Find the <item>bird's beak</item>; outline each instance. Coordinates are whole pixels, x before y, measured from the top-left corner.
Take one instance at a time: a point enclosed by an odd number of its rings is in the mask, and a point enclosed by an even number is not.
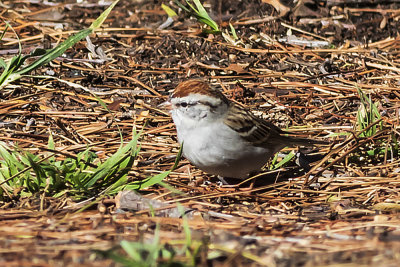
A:
[[[170,100],[169,98],[168,100],[164,102],[157,106],[160,108],[170,111],[172,110],[172,104]]]

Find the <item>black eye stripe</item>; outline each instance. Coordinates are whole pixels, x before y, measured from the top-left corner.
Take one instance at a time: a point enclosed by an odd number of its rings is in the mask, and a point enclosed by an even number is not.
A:
[[[183,102],[179,102],[181,103],[177,103],[176,106],[181,107],[186,107],[195,105],[198,103],[193,103]]]

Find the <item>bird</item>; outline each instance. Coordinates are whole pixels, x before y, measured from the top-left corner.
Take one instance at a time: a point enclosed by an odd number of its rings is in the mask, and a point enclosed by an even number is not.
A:
[[[163,105],[168,108],[176,128],[178,141],[182,147],[183,156],[192,164],[204,172],[224,178],[246,179],[251,174],[260,170],[275,153],[288,146],[309,146],[326,142],[295,137],[293,133],[283,131],[278,127],[271,123],[254,115],[250,110],[230,100],[219,90],[200,79],[191,79],[182,82],[176,87]]]

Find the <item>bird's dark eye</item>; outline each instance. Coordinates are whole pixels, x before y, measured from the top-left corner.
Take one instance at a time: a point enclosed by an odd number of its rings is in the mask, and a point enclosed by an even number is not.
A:
[[[187,107],[188,105],[188,103],[186,102],[181,102],[180,105],[182,107]]]

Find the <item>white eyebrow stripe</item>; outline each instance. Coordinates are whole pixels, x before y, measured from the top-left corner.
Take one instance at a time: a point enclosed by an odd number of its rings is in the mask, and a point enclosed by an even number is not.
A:
[[[171,101],[172,104],[178,104],[183,102],[190,103],[196,103],[196,102],[200,103],[204,105],[208,105],[215,108],[215,107],[220,105],[221,101],[221,99],[213,97],[208,96],[208,95],[199,94],[195,93],[197,94],[191,94],[187,96],[179,98],[172,98]]]

